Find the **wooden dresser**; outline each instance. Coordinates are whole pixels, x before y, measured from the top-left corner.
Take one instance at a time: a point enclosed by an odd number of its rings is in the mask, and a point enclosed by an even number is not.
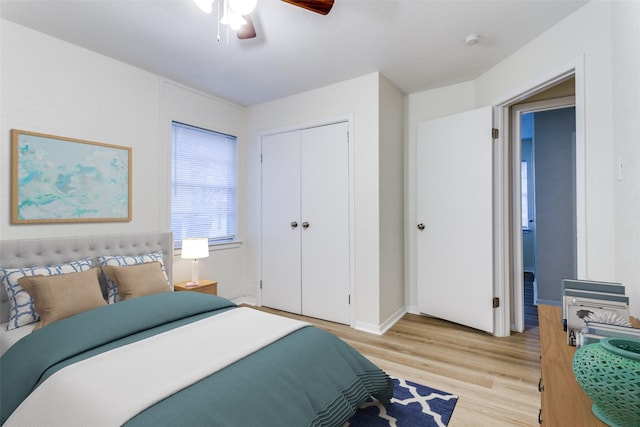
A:
[[[567,338],[561,322],[561,308],[556,306],[540,305],[538,307],[540,334],[541,358],[541,376],[539,387],[541,394],[541,409],[539,419],[541,425],[552,427],[579,426],[585,427],[592,426],[606,426],[591,411],[592,402],[584,393],[574,377],[572,367],[572,359],[577,348],[567,345]]]
[[[579,426],[583,427],[596,426],[606,426],[591,411],[592,402],[584,393],[574,377],[572,367],[572,361],[576,348],[568,345],[566,335],[561,322],[561,308],[556,306],[538,305],[541,352],[541,377],[539,387],[541,394],[541,408],[539,419],[541,425],[553,427]],[[632,319],[633,326],[638,327],[639,325],[636,319]]]

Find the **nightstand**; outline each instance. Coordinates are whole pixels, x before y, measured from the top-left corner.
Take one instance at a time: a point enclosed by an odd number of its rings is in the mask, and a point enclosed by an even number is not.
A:
[[[217,295],[217,281],[206,280],[200,279],[198,285],[194,286],[186,286],[189,282],[181,282],[174,285],[174,291],[190,291],[203,293],[213,295]]]

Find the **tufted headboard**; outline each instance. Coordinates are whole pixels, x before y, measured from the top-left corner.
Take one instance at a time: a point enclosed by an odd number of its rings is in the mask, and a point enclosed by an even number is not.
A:
[[[162,251],[164,264],[168,278],[172,281],[173,240],[171,232],[147,232],[145,233],[134,233],[70,237],[0,241],[0,267],[12,268],[46,266],[55,265],[88,257],[95,257],[99,255],[141,255],[153,252]],[[5,288],[0,285],[0,323],[8,321],[9,312],[8,307],[8,297]]]

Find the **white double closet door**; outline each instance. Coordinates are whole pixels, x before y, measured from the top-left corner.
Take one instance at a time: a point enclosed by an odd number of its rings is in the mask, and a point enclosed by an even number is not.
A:
[[[261,141],[262,159],[262,228],[261,267],[262,271],[261,304],[272,308],[346,324],[350,322],[349,296],[350,284],[349,171],[348,122],[329,125],[264,136]]]

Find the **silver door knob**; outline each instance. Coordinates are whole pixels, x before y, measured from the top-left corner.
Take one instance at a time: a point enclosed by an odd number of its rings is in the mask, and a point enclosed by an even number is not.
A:
[[[423,231],[425,229],[425,225],[422,223],[421,223],[417,225],[418,230]]]
[[[297,228],[298,224],[296,221],[294,221],[290,223],[291,228],[293,229]]]
[[[305,229],[308,229],[310,225],[309,223],[305,221],[305,222],[302,223],[302,227]]]

